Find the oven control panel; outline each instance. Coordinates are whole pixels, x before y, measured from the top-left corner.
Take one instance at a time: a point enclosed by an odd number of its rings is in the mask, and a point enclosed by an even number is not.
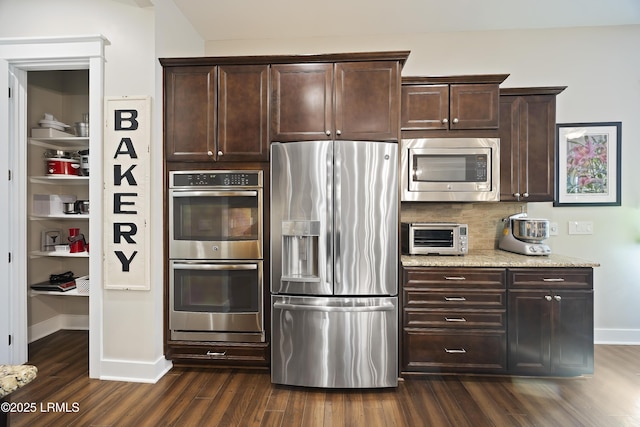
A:
[[[231,186],[235,187],[239,186],[246,187],[257,187],[262,186],[262,171],[175,171],[170,173],[171,188],[206,187],[226,187]]]

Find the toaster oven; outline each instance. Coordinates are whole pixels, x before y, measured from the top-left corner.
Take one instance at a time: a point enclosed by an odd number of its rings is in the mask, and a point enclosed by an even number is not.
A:
[[[416,255],[464,255],[468,253],[468,228],[467,224],[450,223],[401,223],[401,248],[403,254]]]

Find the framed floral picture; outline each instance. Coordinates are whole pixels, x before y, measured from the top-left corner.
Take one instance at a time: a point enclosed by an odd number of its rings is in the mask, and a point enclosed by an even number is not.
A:
[[[557,124],[556,129],[557,157],[556,168],[556,191],[554,206],[621,206],[621,122],[602,122],[600,123],[579,123]]]

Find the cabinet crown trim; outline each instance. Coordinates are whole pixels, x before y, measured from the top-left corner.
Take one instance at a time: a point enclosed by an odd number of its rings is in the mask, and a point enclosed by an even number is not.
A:
[[[493,84],[500,84],[511,74],[486,74],[484,75],[468,75],[446,76],[406,76],[402,77],[402,85],[435,84],[473,83],[476,84],[482,83]]]
[[[402,66],[408,58],[410,51],[382,51],[380,52],[364,52],[342,53],[297,55],[274,55],[250,56],[190,57],[168,58],[159,58],[159,62],[163,67],[201,65],[207,65],[211,66],[218,65],[276,64],[305,63],[332,62],[350,62],[373,61],[399,61]]]
[[[537,95],[557,95],[564,91],[568,86],[550,86],[548,87],[529,87],[507,88],[500,88],[500,95],[516,96]]]

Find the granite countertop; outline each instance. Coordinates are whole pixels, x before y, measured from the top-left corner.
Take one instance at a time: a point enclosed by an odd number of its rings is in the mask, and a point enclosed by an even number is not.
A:
[[[401,262],[403,266],[414,267],[533,267],[599,267],[599,263],[579,258],[557,254],[553,254],[541,256],[531,256],[516,254],[496,249],[490,250],[470,251],[467,255],[461,256],[407,255],[401,255]]]
[[[0,399],[32,381],[37,375],[37,368],[32,365],[0,365]]]

